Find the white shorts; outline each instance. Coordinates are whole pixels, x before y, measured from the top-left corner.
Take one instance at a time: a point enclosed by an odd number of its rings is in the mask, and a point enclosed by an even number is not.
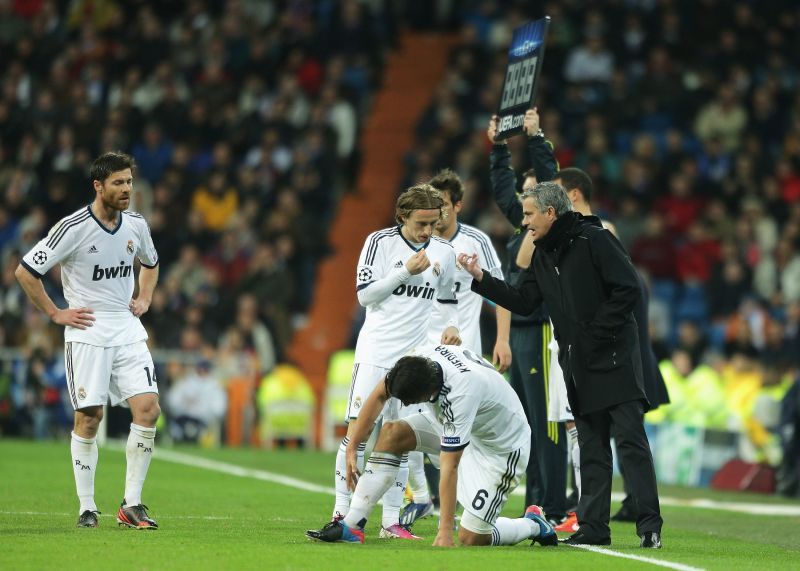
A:
[[[390,369],[373,365],[361,363],[355,363],[353,369],[351,385],[349,398],[345,416],[345,422],[358,418],[361,409],[378,384],[381,379],[387,374]],[[388,399],[387,408],[391,407],[398,408],[399,402],[395,403],[390,402],[397,399]],[[396,419],[396,414],[391,416]]]
[[[555,422],[570,422],[574,420],[568,399],[566,386],[562,370],[558,360],[559,351],[557,341],[553,337],[548,346],[550,353],[550,365],[548,381],[548,421]]]
[[[65,363],[69,396],[74,409],[79,410],[87,407],[104,405],[110,400],[112,406],[127,405],[124,401],[136,395],[146,393],[158,393],[153,361],[145,340],[131,344],[109,347],[101,347],[78,342],[65,342]]]
[[[475,440],[471,440],[464,450],[458,470],[457,500],[464,508],[460,523],[467,530],[478,534],[489,535],[510,494],[518,485],[527,467],[530,445],[507,453],[500,453],[487,449]],[[417,442],[416,450],[438,455],[441,446],[442,426],[429,410],[400,419],[409,425],[415,433]]]

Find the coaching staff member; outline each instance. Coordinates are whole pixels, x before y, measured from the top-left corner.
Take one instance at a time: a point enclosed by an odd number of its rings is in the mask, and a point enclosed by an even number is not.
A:
[[[633,265],[619,242],[601,226],[599,219],[575,213],[563,187],[553,182],[542,182],[522,194],[524,222],[537,243],[531,264],[515,287],[482,272],[473,254],[459,254],[459,263],[474,276],[472,290],[515,313],[527,315],[545,301],[554,324],[569,401],[575,417],[581,454],[582,490],[578,511],[580,530],[565,541],[574,544],[610,545],[609,527],[612,468],[611,436],[615,439],[619,456],[633,495],[640,509],[637,525],[642,547],[659,548],[662,523],[653,461],[643,424],[643,414],[649,407],[643,386],[643,376],[636,321],[632,311],[639,294],[639,285]]]

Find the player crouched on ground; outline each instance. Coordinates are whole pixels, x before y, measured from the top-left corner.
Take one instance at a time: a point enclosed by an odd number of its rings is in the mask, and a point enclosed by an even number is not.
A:
[[[349,511],[344,518],[334,520],[319,530],[306,531],[307,537],[328,542],[363,543],[365,525],[375,503],[394,482],[402,454],[414,450],[440,454],[441,471],[440,490],[440,526],[433,546],[452,547],[456,500],[465,506],[460,522],[459,539],[462,545],[512,545],[529,538],[544,545],[557,545],[556,533],[539,506],[529,506],[524,517],[514,519],[498,517],[510,494],[518,484],[527,465],[530,447],[530,430],[518,397],[493,366],[468,349],[452,346],[436,345],[427,347],[418,354],[401,358],[379,383],[364,405],[354,428],[355,435],[347,449],[347,484],[354,490]],[[373,453],[360,476],[357,467],[357,444],[367,434],[390,396],[407,405],[432,402],[432,407],[421,407],[421,411],[383,426]]]

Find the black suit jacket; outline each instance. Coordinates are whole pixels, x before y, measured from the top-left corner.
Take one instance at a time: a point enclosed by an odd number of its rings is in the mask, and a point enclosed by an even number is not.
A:
[[[641,399],[646,410],[650,407],[644,391],[642,364],[636,320],[632,312],[641,293],[636,271],[623,247],[611,233],[602,228],[599,219],[569,212],[557,219],[546,236],[537,242],[531,265],[515,287],[484,272],[482,281],[473,280],[471,289],[515,313],[526,315],[545,302],[555,327],[555,336],[559,344],[559,361],[563,370],[571,407],[576,414],[585,414],[601,410],[623,402]]]

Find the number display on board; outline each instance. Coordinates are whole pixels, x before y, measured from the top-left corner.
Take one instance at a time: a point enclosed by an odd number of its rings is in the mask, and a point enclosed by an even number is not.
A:
[[[533,57],[527,58],[510,64],[507,69],[507,74],[501,101],[501,111],[520,105],[528,103],[531,98],[531,94],[535,77],[535,71],[538,58],[535,54]]]

